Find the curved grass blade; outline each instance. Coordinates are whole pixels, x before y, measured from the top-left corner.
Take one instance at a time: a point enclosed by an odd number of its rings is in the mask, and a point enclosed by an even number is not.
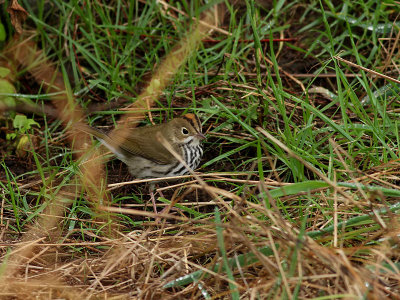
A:
[[[225,246],[223,234],[223,228],[221,225],[221,220],[220,213],[218,207],[216,207],[215,210],[215,217],[216,229],[217,239],[219,247],[223,262],[224,269],[225,269],[229,279],[230,279],[229,286],[231,293],[231,298],[237,300],[240,298],[238,291],[238,288],[236,284],[234,284],[235,280],[233,273],[229,265]]]
[[[400,27],[400,22],[388,23],[382,23],[376,24],[363,22],[363,23],[356,19],[348,16],[344,16],[341,14],[331,14],[334,16],[339,19],[349,23],[351,25],[353,25],[364,29],[370,31],[375,31],[376,33],[383,34],[387,34],[389,33],[397,27]]]
[[[384,98],[392,96],[395,96],[400,94],[400,85],[396,83],[392,83],[387,85],[386,85],[373,92],[373,96],[378,99],[378,98],[382,97]],[[370,104],[371,100],[369,95],[365,95],[367,96],[363,97],[361,101],[360,101],[362,105],[366,105]]]

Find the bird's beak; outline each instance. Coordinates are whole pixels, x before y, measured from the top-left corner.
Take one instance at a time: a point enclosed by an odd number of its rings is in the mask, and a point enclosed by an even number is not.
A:
[[[206,137],[203,133],[199,132],[196,134],[196,137],[200,140],[206,139]]]

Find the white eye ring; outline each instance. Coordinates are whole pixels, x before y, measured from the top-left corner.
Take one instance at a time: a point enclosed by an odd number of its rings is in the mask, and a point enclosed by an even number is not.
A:
[[[183,127],[182,130],[182,134],[187,135],[189,134],[189,132],[187,128]]]

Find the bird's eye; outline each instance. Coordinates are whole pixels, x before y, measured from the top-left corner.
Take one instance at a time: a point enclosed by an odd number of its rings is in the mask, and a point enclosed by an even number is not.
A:
[[[188,132],[187,128],[183,127],[182,129],[182,133],[185,135],[189,134],[189,130]]]

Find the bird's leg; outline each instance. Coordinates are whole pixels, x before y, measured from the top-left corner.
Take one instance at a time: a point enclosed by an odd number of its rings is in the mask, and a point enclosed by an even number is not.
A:
[[[161,197],[165,198],[165,197],[162,192],[163,191],[157,191],[157,192]]]
[[[153,183],[151,183],[149,187],[151,200],[153,205],[154,212],[157,214],[157,210],[156,205],[154,193],[155,188],[155,184]]]
[[[164,213],[168,214],[170,211],[170,210],[175,208],[174,205],[182,199],[182,197],[178,197],[179,190],[177,188],[174,192],[173,197],[172,195],[171,203],[165,207],[163,209],[160,213],[162,214]]]
[[[170,209],[171,209],[170,205],[166,205],[168,206],[164,207],[160,213],[161,214],[165,213],[169,213]],[[159,218],[161,217],[156,217],[155,220],[155,224],[159,224],[161,219]],[[161,197],[165,198],[165,197],[161,191],[157,191],[157,192]]]

